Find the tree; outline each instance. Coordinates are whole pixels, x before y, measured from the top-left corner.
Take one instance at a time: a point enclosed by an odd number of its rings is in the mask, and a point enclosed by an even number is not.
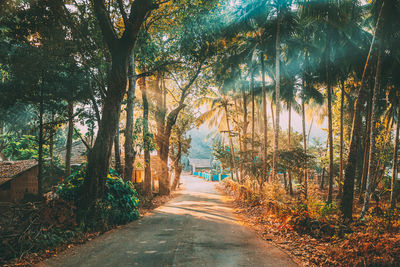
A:
[[[143,136],[144,158],[144,165],[145,172],[143,189],[147,198],[152,198],[152,177],[150,160],[151,160],[150,156],[152,140],[152,136],[149,130],[149,104],[147,96],[147,88],[146,79],[144,76],[139,83],[142,94],[143,108]]]
[[[136,153],[133,146],[133,142],[134,106],[135,92],[136,86],[136,82],[135,63],[134,56],[132,55],[128,70],[129,70],[128,83],[127,99],[126,112],[126,126],[124,136],[125,134],[125,141],[124,145],[125,149],[125,163],[124,176],[124,180],[128,181],[132,180],[133,164],[135,159]]]
[[[396,205],[396,195],[397,197],[396,190],[396,183],[398,172],[398,157],[399,143],[400,119],[399,114],[400,116],[400,103],[398,103],[397,120],[396,132],[395,137],[395,144],[393,154],[393,165],[392,172],[391,187],[391,191],[390,200],[391,208],[394,209]]]
[[[354,185],[354,181],[356,160],[358,149],[359,144],[361,136],[361,112],[365,95],[364,90],[366,76],[366,72],[374,44],[377,29],[378,29],[381,17],[383,6],[382,4],[377,20],[375,30],[368,54],[364,67],[361,80],[361,84],[358,89],[357,96],[357,101],[354,108],[354,116],[351,133],[351,138],[348,156],[345,171],[343,191],[343,196],[341,202],[340,208],[343,215],[343,219],[346,220],[352,221],[353,203]]]
[[[239,176],[237,167],[236,158],[233,141],[233,133],[231,130],[231,126],[229,112],[229,107],[232,105],[229,100],[227,96],[224,95],[217,91],[209,91],[210,97],[204,97],[199,101],[198,106],[206,105],[208,106],[208,110],[202,114],[197,120],[197,124],[200,125],[205,122],[208,122],[209,127],[213,127],[218,126],[219,131],[228,133],[229,147],[230,145],[229,151],[231,155],[231,175],[233,179],[235,173],[237,180]]]
[[[89,202],[93,203],[96,199],[101,198],[104,192],[105,178],[108,172],[113,137],[115,136],[117,123],[120,111],[122,99],[124,95],[126,87],[128,75],[128,62],[137,38],[141,26],[152,9],[156,8],[152,1],[148,0],[135,0],[130,6],[130,11],[128,16],[123,5],[119,7],[124,26],[124,30],[117,35],[117,31],[110,18],[109,12],[103,0],[93,0],[94,11],[101,29],[103,37],[111,56],[111,69],[107,76],[107,93],[104,100],[104,106],[95,143],[89,154],[88,158],[87,177],[82,188],[83,200],[84,205],[90,205]]]
[[[181,163],[182,156],[188,154],[191,144],[191,137],[186,136],[187,132],[193,127],[194,119],[195,119],[193,115],[191,110],[185,109],[184,113],[180,113],[176,124],[175,124],[171,138],[171,150],[170,154],[173,162],[174,177],[171,189],[175,191],[180,182],[180,178],[183,167]]]
[[[42,186],[44,171],[44,146],[50,141],[50,172],[52,171],[54,139],[54,126],[64,120],[66,104],[72,97],[77,101],[84,101],[87,97],[87,85],[85,81],[86,75],[74,56],[76,48],[67,37],[67,33],[57,19],[57,13],[49,8],[49,3],[41,1],[30,4],[23,1],[16,3],[16,14],[10,13],[2,17],[2,24],[6,25],[8,42],[11,44],[2,61],[7,68],[9,73],[8,78],[2,80],[1,86],[4,93],[4,100],[16,102],[33,105],[37,105],[38,114],[37,118],[38,124],[38,134],[39,193],[42,193]],[[58,121],[54,121],[58,114]],[[17,17],[17,21],[13,20]]]
[[[280,48],[280,24],[281,8],[279,1],[276,1],[277,7],[276,35],[275,50],[276,50],[275,59],[275,67],[276,71],[275,76],[275,102],[276,106],[275,123],[274,148],[273,159],[273,168],[272,173],[273,179],[275,182],[278,171],[279,143],[279,134],[280,122],[279,118],[280,114],[280,59],[281,55]]]

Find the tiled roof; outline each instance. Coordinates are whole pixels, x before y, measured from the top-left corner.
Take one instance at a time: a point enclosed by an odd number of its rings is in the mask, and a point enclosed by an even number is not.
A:
[[[87,149],[85,145],[84,145],[82,141],[77,141],[72,144],[71,155],[71,165],[80,164],[81,164],[87,161],[86,159],[86,155]],[[59,157],[64,161],[65,160],[66,152],[66,148],[64,147],[61,149],[59,149],[55,151],[55,154]]]
[[[25,171],[37,165],[38,164],[36,160],[22,160],[18,161],[0,161],[0,184],[6,182],[5,179],[11,179],[13,178],[20,173]]]

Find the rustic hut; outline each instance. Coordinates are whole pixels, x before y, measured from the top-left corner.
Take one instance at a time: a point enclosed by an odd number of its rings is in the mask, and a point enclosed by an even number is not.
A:
[[[22,200],[27,194],[34,194],[34,195],[38,193],[38,165],[36,160],[22,160],[18,161],[0,161],[0,201],[15,202]]]
[[[163,163],[162,162],[158,155],[151,155],[150,163],[151,169],[152,183],[153,191],[158,192],[159,175],[161,174],[161,167]],[[144,156],[142,155],[137,155],[135,159],[133,172],[132,177],[132,182],[135,183],[142,183],[144,179]]]
[[[202,172],[211,170],[211,160],[209,159],[202,159],[190,158],[189,161],[189,166],[191,170],[192,174],[196,172]]]

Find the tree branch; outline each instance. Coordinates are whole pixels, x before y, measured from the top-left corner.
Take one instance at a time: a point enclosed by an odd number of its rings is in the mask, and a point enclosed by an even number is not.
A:
[[[82,142],[90,152],[91,149],[91,146],[85,141],[81,133],[76,130],[76,128],[74,128],[75,133],[79,136]]]
[[[90,98],[92,102],[95,113],[96,118],[98,123],[99,124],[101,120],[101,118],[97,103],[96,102],[93,89],[91,83],[91,81],[89,86],[90,94]]]
[[[193,84],[197,78],[201,71],[203,64],[205,60],[204,58],[200,63],[198,68],[193,76],[189,82],[182,90],[182,94],[181,99],[179,104],[182,105],[183,105],[183,103],[188,94],[189,89]]]
[[[164,67],[168,65],[171,65],[183,63],[180,61],[167,61],[161,64],[149,71],[136,75],[137,80],[138,79],[144,77],[146,77],[154,75],[154,73],[162,69],[162,67]]]
[[[131,6],[129,17],[125,26],[125,30],[121,38],[123,42],[130,46],[133,46],[134,42],[142,24],[145,21],[147,14],[158,6],[153,4],[152,0],[135,0]]]
[[[95,13],[102,32],[103,34],[104,39],[108,46],[110,50],[114,50],[116,46],[118,39],[113,26],[104,2],[104,0],[92,0]],[[135,1],[134,3],[135,3],[139,1]]]

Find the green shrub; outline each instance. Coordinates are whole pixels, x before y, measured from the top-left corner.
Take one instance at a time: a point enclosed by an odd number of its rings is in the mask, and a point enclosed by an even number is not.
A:
[[[130,181],[126,182],[120,177],[116,171],[111,169],[106,179],[105,193],[102,200],[96,203],[96,212],[91,211],[91,215],[81,223],[85,223],[85,227],[94,228],[98,228],[99,225],[103,228],[108,228],[115,225],[125,224],[139,217],[138,211],[139,201],[137,193],[133,185]],[[62,183],[58,185],[57,192],[61,199],[77,203],[80,195],[80,189],[84,182],[86,175],[86,166],[84,165],[72,174]]]

